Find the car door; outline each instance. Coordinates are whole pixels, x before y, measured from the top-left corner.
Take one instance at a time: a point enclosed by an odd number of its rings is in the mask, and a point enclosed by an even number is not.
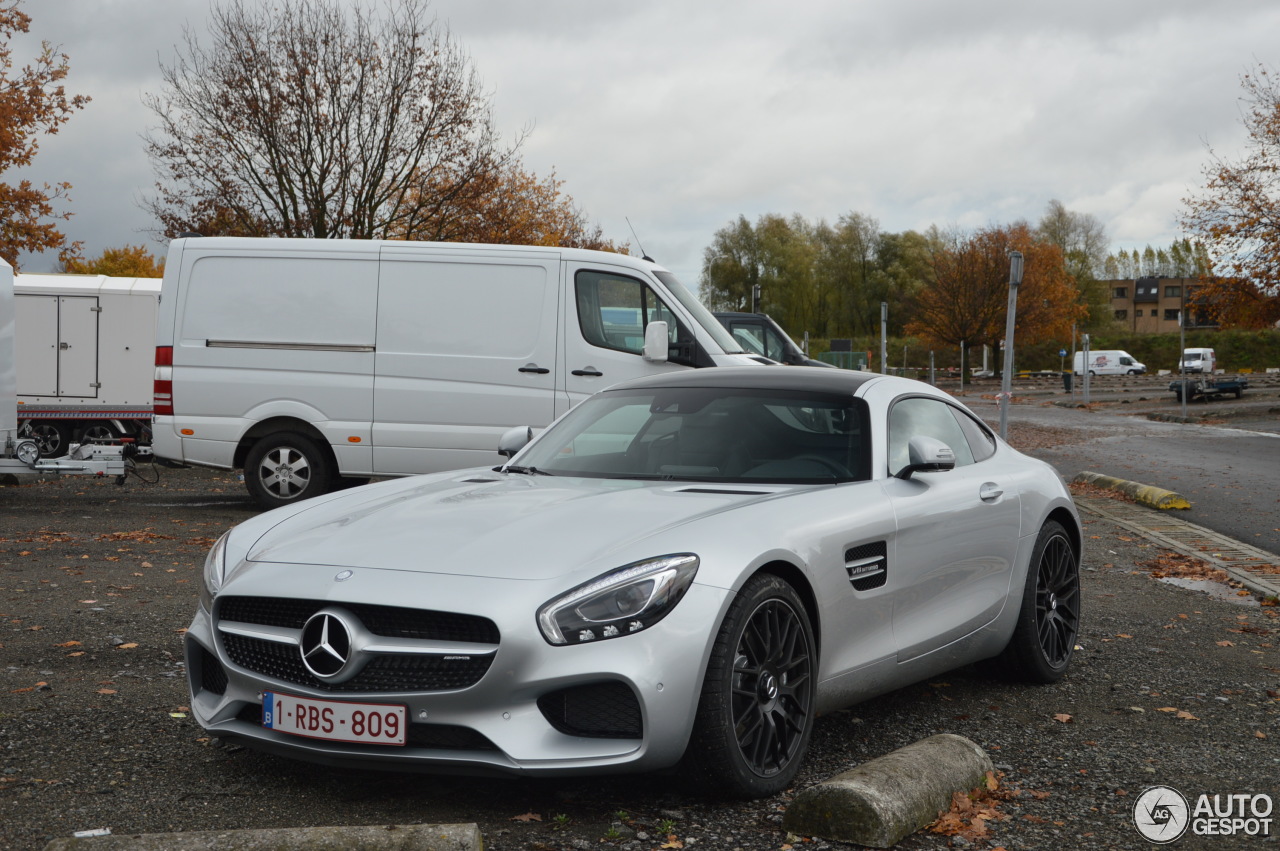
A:
[[[957,456],[954,470],[916,473],[907,480],[893,476],[885,480],[885,491],[895,513],[896,533],[891,563],[896,579],[893,601],[893,628],[899,662],[905,662],[948,645],[991,622],[1005,605],[1020,534],[1020,510],[1013,456],[1000,450],[990,431],[962,409],[935,397],[907,396],[894,401],[888,417],[888,471],[894,475],[907,464],[909,439],[917,434],[935,438],[949,445]]]
[[[564,335],[561,392],[557,394],[557,416],[595,392],[631,378],[688,368],[675,362],[655,363],[643,359],[645,329],[651,321],[666,321],[671,346],[693,345],[693,337],[687,322],[645,281],[622,270],[600,265],[566,263],[566,288],[562,324]]]

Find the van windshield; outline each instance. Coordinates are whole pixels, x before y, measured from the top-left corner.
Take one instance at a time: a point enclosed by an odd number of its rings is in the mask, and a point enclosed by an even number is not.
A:
[[[745,352],[742,347],[700,301],[672,274],[666,271],[655,271],[654,273],[667,287],[671,293],[689,312],[703,329],[710,334],[721,349],[728,354],[740,354]]]

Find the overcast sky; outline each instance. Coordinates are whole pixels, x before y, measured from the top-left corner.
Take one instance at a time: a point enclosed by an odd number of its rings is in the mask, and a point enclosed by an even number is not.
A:
[[[716,230],[738,218],[773,213],[833,221],[850,210],[871,216],[887,231],[1038,220],[1051,198],[1102,220],[1115,249],[1166,245],[1178,236],[1179,201],[1201,185],[1207,145],[1226,155],[1241,149],[1239,77],[1257,63],[1280,64],[1280,4],[1272,0],[1077,0],[1071,3],[913,0],[645,0],[436,0],[431,7],[465,47],[493,97],[497,124],[507,135],[534,126],[523,150],[525,165],[543,176],[554,168],[575,200],[616,241],[630,241],[629,216],[647,253],[696,286],[703,252]],[[160,90],[158,64],[171,62],[185,26],[204,29],[210,0],[25,0],[33,32],[14,43],[21,63],[47,38],[70,56],[69,91],[94,97],[55,137],[46,137],[29,177],[74,184],[65,232],[94,257],[106,247],[143,243],[160,254],[166,248],[145,233],[154,223],[138,204],[155,182],[139,136],[152,122],[141,95]],[[56,257],[42,254],[23,263],[27,272],[49,271]]]

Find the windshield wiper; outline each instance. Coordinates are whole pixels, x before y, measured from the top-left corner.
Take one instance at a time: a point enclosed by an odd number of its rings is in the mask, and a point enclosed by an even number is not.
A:
[[[508,465],[499,469],[503,471],[508,472],[529,475],[537,475],[550,476],[554,474],[537,468],[533,466],[528,466]]]

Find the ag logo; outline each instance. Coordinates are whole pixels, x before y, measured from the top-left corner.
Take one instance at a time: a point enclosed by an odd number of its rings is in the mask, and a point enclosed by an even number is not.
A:
[[[1157,844],[1170,843],[1182,837],[1190,824],[1190,809],[1184,796],[1172,787],[1164,786],[1154,786],[1145,790],[1135,801],[1133,819],[1139,833],[1146,839]]]

